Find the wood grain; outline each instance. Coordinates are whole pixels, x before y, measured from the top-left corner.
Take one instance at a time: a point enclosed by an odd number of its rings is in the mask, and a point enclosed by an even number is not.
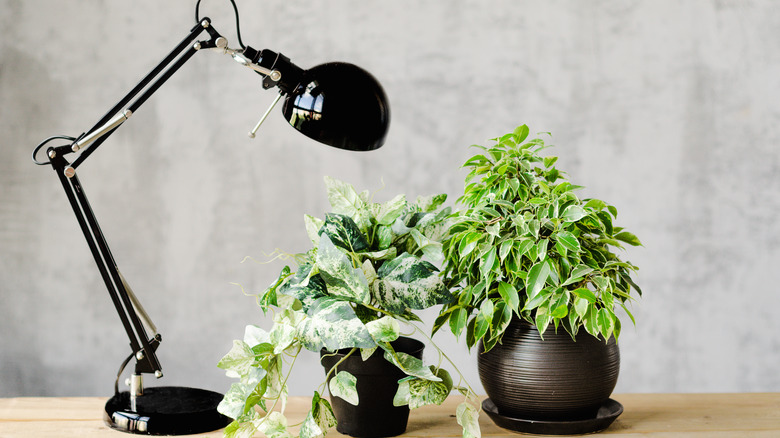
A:
[[[731,394],[625,394],[612,397],[624,404],[625,411],[603,435],[613,437],[712,437],[716,438],[735,437],[780,437],[780,393],[737,393]],[[103,398],[12,398],[0,399],[0,438],[31,437],[126,437],[108,428],[102,421]],[[429,406],[413,411],[405,437],[460,437],[460,429],[454,417],[455,408],[460,401],[459,397],[451,397],[441,406]],[[287,410],[291,422],[301,421],[310,402],[305,397],[291,397]],[[496,427],[484,413],[480,418],[483,437],[518,437],[515,433]],[[222,431],[197,436],[220,437]],[[334,429],[328,436],[339,437]]]

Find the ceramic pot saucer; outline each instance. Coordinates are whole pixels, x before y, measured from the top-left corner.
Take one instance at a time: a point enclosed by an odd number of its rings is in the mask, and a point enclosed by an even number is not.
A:
[[[508,417],[500,414],[494,403],[489,398],[482,401],[482,408],[494,422],[497,426],[516,432],[534,434],[557,435],[571,435],[592,433],[607,429],[623,411],[623,406],[618,402],[609,398],[599,409],[595,417],[572,421],[534,420]]]

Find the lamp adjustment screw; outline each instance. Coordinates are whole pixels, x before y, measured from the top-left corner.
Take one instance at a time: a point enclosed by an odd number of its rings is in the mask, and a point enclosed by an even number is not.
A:
[[[131,384],[131,380],[130,378],[126,378],[125,380],[125,384],[126,386],[130,386]]]
[[[207,28],[209,27],[209,21],[207,20],[202,20],[200,24],[201,24],[202,27]]]
[[[76,173],[75,169],[71,166],[67,166],[64,170],[63,172],[66,177],[68,178],[72,178],[74,177]]]
[[[224,49],[227,47],[228,43],[227,39],[223,37],[219,37],[215,40],[215,44],[217,48]]]
[[[281,78],[282,75],[280,74],[282,73],[277,70],[272,70],[269,76],[273,81],[278,82]]]
[[[154,372],[156,378],[158,378],[158,379],[163,377],[163,373],[159,370],[156,370],[155,373]]]
[[[137,360],[143,360],[145,356],[143,352],[144,351],[138,351],[135,356]]]
[[[200,50],[201,48],[201,44],[200,42],[196,42],[193,46],[193,49],[196,50]]]
[[[52,149],[48,151],[48,156],[50,159],[54,159],[57,155],[55,150],[53,149]]]

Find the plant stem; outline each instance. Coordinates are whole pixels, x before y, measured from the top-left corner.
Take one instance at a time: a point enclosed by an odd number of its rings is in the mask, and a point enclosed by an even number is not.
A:
[[[324,390],[323,386],[328,384],[327,383],[328,379],[331,373],[344,361],[357,350],[359,349],[355,347],[353,347],[346,355],[337,362],[334,366],[330,368],[326,374],[325,379],[323,383],[320,387],[322,392],[324,392]]]

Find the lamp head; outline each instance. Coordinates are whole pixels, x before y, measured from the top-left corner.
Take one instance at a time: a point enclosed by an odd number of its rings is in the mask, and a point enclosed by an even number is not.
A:
[[[329,62],[304,71],[297,86],[288,93],[282,108],[283,115],[293,127],[312,139],[337,148],[356,151],[367,151],[376,149],[383,145],[389,126],[390,113],[386,95],[380,84],[371,74],[359,67],[352,64],[339,62]]]

